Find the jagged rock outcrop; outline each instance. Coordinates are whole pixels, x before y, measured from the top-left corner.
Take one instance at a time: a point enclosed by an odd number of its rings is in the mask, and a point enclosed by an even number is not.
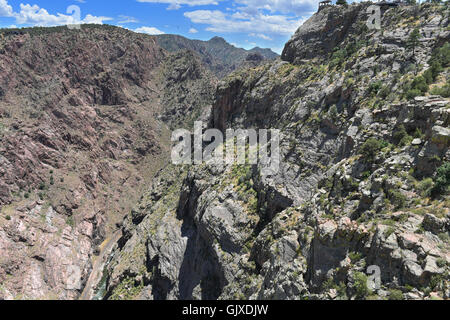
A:
[[[208,118],[212,107],[212,102],[214,98],[214,89],[217,83],[217,79],[209,72],[204,67],[193,51],[184,50],[176,52],[169,57],[166,63],[164,89],[161,103],[163,106],[163,110],[161,118],[165,123],[168,123],[171,129],[185,128],[189,128],[193,126],[193,122],[200,117]]]
[[[125,221],[119,247],[106,269],[108,276],[106,298],[115,299],[348,299],[425,299],[449,297],[449,268],[450,264],[448,183],[445,177],[450,155],[445,130],[449,125],[449,99],[431,95],[413,98],[408,93],[415,77],[424,73],[431,66],[427,63],[444,49],[450,34],[445,6],[426,4],[418,12],[413,5],[388,9],[384,14],[383,31],[365,30],[358,27],[364,23],[366,5],[354,4],[347,7],[325,8],[301,27],[286,46],[282,59],[250,69],[235,72],[219,83],[209,125],[224,132],[228,128],[280,129],[282,134],[280,167],[277,173],[270,176],[262,174],[262,165],[226,165],[170,166],[160,172],[158,179]],[[416,48],[416,56],[407,49],[407,37],[417,25],[422,33],[433,28],[433,35],[422,39],[424,45]],[[371,288],[368,284],[368,266],[380,271],[381,286]],[[436,87],[449,78],[447,61],[429,85]],[[418,71],[417,59],[423,62]]]
[[[282,54],[282,60],[296,64],[301,63],[302,60],[320,57],[327,57],[333,50],[341,45],[345,38],[353,34],[358,33],[366,26],[364,25],[366,14],[365,9],[369,7],[370,3],[362,3],[357,5],[345,6],[330,6],[320,11],[307,20],[286,45]]]

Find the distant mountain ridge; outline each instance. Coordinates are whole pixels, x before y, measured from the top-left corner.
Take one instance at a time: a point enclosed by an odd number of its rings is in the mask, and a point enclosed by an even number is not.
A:
[[[189,39],[182,36],[169,34],[155,36],[156,40],[161,47],[170,52],[174,52],[185,49],[191,50],[197,53],[200,57],[203,63],[210,68],[213,73],[220,78],[221,78],[242,66],[246,61],[248,56],[254,54],[260,54],[264,59],[262,60],[273,60],[279,57],[279,55],[270,49],[265,49],[257,47],[250,50],[246,50],[242,48],[238,48],[230,44],[224,39],[220,37],[214,37],[208,41],[196,40]]]

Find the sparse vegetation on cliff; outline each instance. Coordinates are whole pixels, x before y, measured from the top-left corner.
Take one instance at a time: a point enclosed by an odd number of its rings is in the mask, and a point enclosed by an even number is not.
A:
[[[450,31],[443,5],[428,3],[417,6],[404,5],[383,10],[382,31],[365,27],[368,3],[354,3],[340,6],[326,6],[304,23],[286,45],[281,58],[261,63],[259,56],[246,59],[246,66],[217,81],[195,52],[178,51],[179,39],[173,44],[175,53],[167,53],[156,44],[155,38],[109,27],[93,28],[77,40],[72,33],[57,29],[6,34],[6,41],[23,41],[13,54],[0,55],[1,60],[21,56],[28,65],[35,59],[20,50],[56,48],[54,62],[39,60],[34,69],[13,69],[20,64],[0,63],[0,87],[6,98],[0,97],[1,145],[2,178],[0,188],[1,209],[0,231],[7,230],[0,239],[1,248],[11,248],[12,239],[21,239],[14,246],[17,259],[3,259],[0,265],[18,271],[1,284],[18,296],[14,279],[31,270],[16,261],[36,260],[49,270],[58,270],[74,261],[82,261],[87,273],[97,245],[109,230],[120,229],[120,238],[104,270],[104,299],[342,299],[395,300],[448,299],[449,251],[449,149],[450,145],[448,84]],[[228,128],[280,129],[280,163],[275,172],[267,176],[262,165],[206,164],[177,166],[168,164],[170,129],[189,125],[200,118],[206,127],[224,131]],[[35,235],[43,230],[48,233],[48,243],[57,249],[62,261],[48,261],[42,258],[48,247],[34,247]],[[45,278],[33,277],[33,285],[62,295],[67,293],[57,271],[53,289]],[[19,74],[31,87],[20,90],[8,83]],[[53,77],[41,87],[32,87],[43,71]],[[17,220],[27,225],[23,230],[12,230]],[[210,45],[224,47],[221,38],[213,38]],[[23,109],[8,104],[24,98]],[[379,287],[370,284],[380,269]],[[70,48],[58,45],[60,41],[70,43]],[[172,37],[160,37],[169,45]],[[56,96],[47,94],[50,87]]]

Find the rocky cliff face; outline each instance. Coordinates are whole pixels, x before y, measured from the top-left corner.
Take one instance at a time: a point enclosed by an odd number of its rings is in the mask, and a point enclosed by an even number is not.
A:
[[[307,21],[303,25],[295,34],[285,47],[282,54],[282,59],[298,65],[304,59],[309,59],[323,57],[327,58],[332,51],[340,46],[349,36],[358,34],[364,29],[367,16],[365,9],[369,7],[368,3],[349,6],[330,6],[314,15]]]
[[[316,14],[298,30],[284,50],[282,60],[234,73],[219,83],[209,125],[223,131],[228,128],[280,128],[282,159],[279,172],[271,176],[262,175],[260,165],[233,165],[169,166],[160,172],[155,182],[124,221],[121,238],[106,268],[107,299],[418,299],[449,298],[450,249],[449,244],[450,218],[448,197],[450,144],[449,119],[449,101],[443,89],[449,78],[449,46],[448,7],[428,4],[420,7],[408,6],[389,9],[383,13],[382,30],[365,30],[366,4],[354,4],[347,7],[329,7]],[[368,284],[367,268],[380,271],[381,286],[372,288]],[[416,27],[421,36],[412,50],[411,34]],[[426,88],[419,89],[417,84],[426,78]],[[444,92],[442,97],[428,92]]]
[[[14,31],[3,29],[0,44],[0,234],[0,298],[33,299],[51,298],[76,299],[87,280],[96,256],[103,248],[100,243],[109,238],[141,195],[143,187],[149,185],[154,175],[168,160],[170,132],[169,127],[177,118],[173,115],[170,121],[161,120],[164,114],[183,113],[201,114],[212,102],[212,93],[217,81],[190,52],[185,52],[172,55],[160,48],[152,37],[133,33],[120,28],[101,26],[83,26],[81,31],[64,28],[37,28]]]

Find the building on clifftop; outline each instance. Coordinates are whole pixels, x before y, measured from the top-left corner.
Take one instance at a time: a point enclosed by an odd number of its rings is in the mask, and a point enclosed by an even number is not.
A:
[[[332,5],[332,1],[330,0],[325,0],[320,2],[319,1],[319,6],[318,11],[320,11],[324,8]]]

